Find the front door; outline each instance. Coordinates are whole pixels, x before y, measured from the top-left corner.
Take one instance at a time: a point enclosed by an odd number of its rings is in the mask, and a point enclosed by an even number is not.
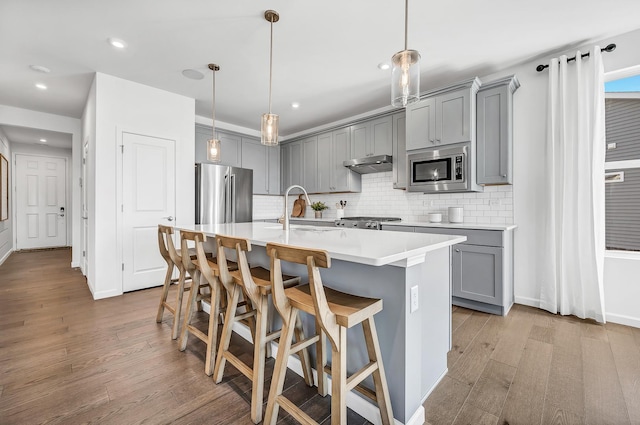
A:
[[[158,286],[163,284],[166,265],[159,252],[157,237],[157,224],[174,224],[175,210],[175,141],[171,140],[130,133],[123,133],[122,166],[123,177],[122,182],[123,202],[122,206],[123,222],[123,292]]]
[[[66,159],[62,158],[16,154],[15,194],[16,204],[16,250],[67,246]]]

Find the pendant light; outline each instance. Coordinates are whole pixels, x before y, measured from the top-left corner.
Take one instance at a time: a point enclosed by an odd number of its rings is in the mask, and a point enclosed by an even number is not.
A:
[[[273,23],[278,22],[279,20],[279,14],[273,10],[267,10],[264,15],[265,19],[270,22],[271,31],[270,34],[270,54],[269,85],[269,108],[268,113],[262,115],[261,124],[261,144],[269,146],[278,146],[278,138],[279,116],[271,113],[271,102],[272,80],[273,44]]]
[[[393,67],[391,93],[392,106],[397,107],[404,107],[409,104],[419,100],[420,68],[419,64],[420,56],[419,52],[415,50],[410,50],[407,48],[408,30],[408,0],[405,0],[405,45],[403,50],[393,55],[392,60]]]
[[[220,68],[217,64],[209,64],[208,67],[212,70],[213,76],[213,91],[212,124],[212,139],[208,140],[207,147],[207,159],[212,162],[220,162],[221,158],[220,140],[216,138],[215,131],[215,74]]]

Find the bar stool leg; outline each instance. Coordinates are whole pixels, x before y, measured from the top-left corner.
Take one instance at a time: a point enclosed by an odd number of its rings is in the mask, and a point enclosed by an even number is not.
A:
[[[278,414],[279,406],[278,398],[281,396],[287,369],[287,361],[289,356],[297,318],[298,314],[297,308],[292,308],[286,321],[283,317],[283,322],[275,365],[270,388],[268,401],[264,419],[264,425],[272,425],[276,423]]]
[[[172,328],[172,339],[177,339],[179,331],[179,323],[182,307],[186,276],[186,272],[183,268],[180,273],[178,284],[178,288],[176,298],[176,302],[174,314],[174,318]],[[193,286],[193,280],[192,283]]]
[[[327,348],[326,335],[320,323],[316,317],[315,323],[316,333],[319,337],[319,340],[316,344],[316,364],[318,393],[324,398],[328,393],[328,380],[327,373],[324,371],[327,364]]]
[[[211,292],[211,300],[208,330],[209,343],[207,344],[207,348],[205,364],[205,373],[209,376],[211,376],[213,371],[213,367],[216,355],[217,339],[217,334],[219,315],[219,310],[220,300],[219,302],[220,287],[219,282],[216,280],[210,288]]]
[[[218,348],[213,375],[214,382],[219,383],[222,381],[226,360],[224,353],[228,350],[232,333],[233,319],[236,315],[237,306],[241,290],[237,285],[234,285],[230,294],[227,290],[227,304],[221,340]]]
[[[313,380],[313,376],[309,354],[307,348],[305,348],[297,352],[300,359],[303,372],[303,376],[306,384],[311,387],[314,383]],[[294,332],[297,343],[298,342],[305,340],[305,337],[300,316],[297,314],[296,319]]]
[[[252,383],[252,400],[251,404],[252,408],[251,416],[254,423],[257,424],[262,420],[262,409],[264,386],[264,376],[266,348],[265,338],[267,334],[267,326],[268,322],[267,318],[268,304],[268,300],[266,296],[262,296],[259,301],[260,305],[255,306],[257,310],[256,325],[254,344],[253,376]]]
[[[373,372],[373,378],[376,394],[377,402],[381,416],[383,425],[390,425],[394,423],[394,419],[392,415],[392,410],[384,368],[375,324],[373,316],[362,322],[365,340],[370,361],[375,361],[379,368]]]
[[[162,294],[161,293],[161,298],[156,318],[156,323],[161,323],[166,302],[169,290],[171,283],[171,277],[173,273],[174,266],[173,263],[167,267],[167,271],[165,277]]]
[[[191,322],[192,316],[195,310],[197,297],[199,291],[200,273],[196,270],[192,278],[192,287],[189,292],[189,296],[183,321],[179,343],[179,350],[183,352],[186,348],[188,337],[188,327]]]
[[[346,386],[347,367],[346,360],[347,347],[346,328],[341,326],[338,329],[338,340],[335,341],[337,346],[332,348],[332,361],[331,370],[332,382],[331,405],[331,425],[341,425],[347,423],[346,414],[347,413],[346,400],[347,393]]]

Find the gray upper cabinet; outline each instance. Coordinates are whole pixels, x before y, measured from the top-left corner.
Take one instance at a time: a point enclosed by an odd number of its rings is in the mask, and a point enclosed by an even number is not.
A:
[[[261,144],[259,139],[255,139],[246,137],[242,137],[242,167],[252,169],[253,171],[253,193],[263,195],[276,195],[280,194],[280,151],[279,147],[270,147]]]
[[[351,148],[350,137],[351,133],[349,128],[342,128],[332,132],[331,152],[330,183],[331,181],[330,191],[335,192],[361,192],[361,175],[350,170],[343,165],[344,161],[351,158]]]
[[[476,94],[480,85],[480,80],[476,78],[463,82],[455,86],[429,93],[420,101],[406,107],[407,133],[406,149],[411,150],[435,147],[442,145],[473,141],[475,137],[476,114]]]
[[[221,159],[220,164],[238,167],[241,167],[241,154],[242,148],[241,143],[242,137],[238,135],[220,130],[215,133],[221,144]],[[202,162],[204,163],[211,162],[207,160],[207,142],[212,136],[212,128],[196,124],[195,129],[195,163]]]
[[[352,158],[351,151],[351,127],[344,127],[335,130],[282,145],[282,179],[284,189],[292,184],[300,184],[310,193],[353,192],[361,192],[361,176],[342,165],[344,161]],[[300,167],[294,161],[300,161],[304,166]]]
[[[318,135],[317,142],[318,143],[317,154],[318,159],[317,162],[318,166],[317,171],[317,188],[319,192],[330,192],[332,189],[331,173],[332,169],[332,141],[333,137],[331,132],[329,132]]]
[[[392,155],[392,119],[390,115],[382,117],[356,124],[351,127],[351,158],[361,158],[378,155]]]
[[[393,132],[392,136],[393,146],[393,185],[394,189],[406,189],[408,176],[407,173],[406,135],[406,117],[405,112],[395,113],[392,117],[393,123]]]
[[[318,151],[317,136],[313,136],[302,140],[302,159],[303,169],[301,170],[302,186],[309,192],[318,192]]]
[[[495,184],[512,184],[512,151],[513,115],[513,94],[520,84],[514,75],[506,78],[483,85],[477,95],[477,178],[478,184],[488,185]]]

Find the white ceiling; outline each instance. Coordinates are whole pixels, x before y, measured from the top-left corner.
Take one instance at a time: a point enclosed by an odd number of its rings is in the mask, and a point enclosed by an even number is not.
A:
[[[11,142],[43,145],[50,147],[69,149],[72,148],[72,134],[33,128],[23,127],[8,125],[0,125],[0,128]],[[41,138],[47,141],[45,142],[40,142]]]
[[[273,112],[280,115],[282,136],[390,105],[390,71],[381,71],[376,66],[404,47],[404,0],[334,0],[312,1],[290,0],[249,1],[237,0],[108,0],[0,0],[0,104],[80,118],[93,75],[97,71],[195,98],[197,115],[211,117],[212,85],[208,63],[215,62],[222,68],[216,75],[216,120],[258,130],[260,115],[268,110],[269,24],[262,15],[267,8],[280,12],[280,22],[274,24]],[[460,0],[438,1],[410,0],[409,47],[421,52],[422,91],[476,75],[483,76],[505,67],[533,60],[547,61],[551,53],[639,28],[640,0]],[[110,37],[122,38],[129,44],[125,51],[116,51],[105,41]],[[181,70],[190,68],[201,71],[206,78],[198,81],[182,77]],[[48,75],[32,71],[28,65],[41,65],[52,69]],[[37,81],[48,85],[46,92],[34,88]],[[302,104],[298,111],[289,106],[294,100]]]

